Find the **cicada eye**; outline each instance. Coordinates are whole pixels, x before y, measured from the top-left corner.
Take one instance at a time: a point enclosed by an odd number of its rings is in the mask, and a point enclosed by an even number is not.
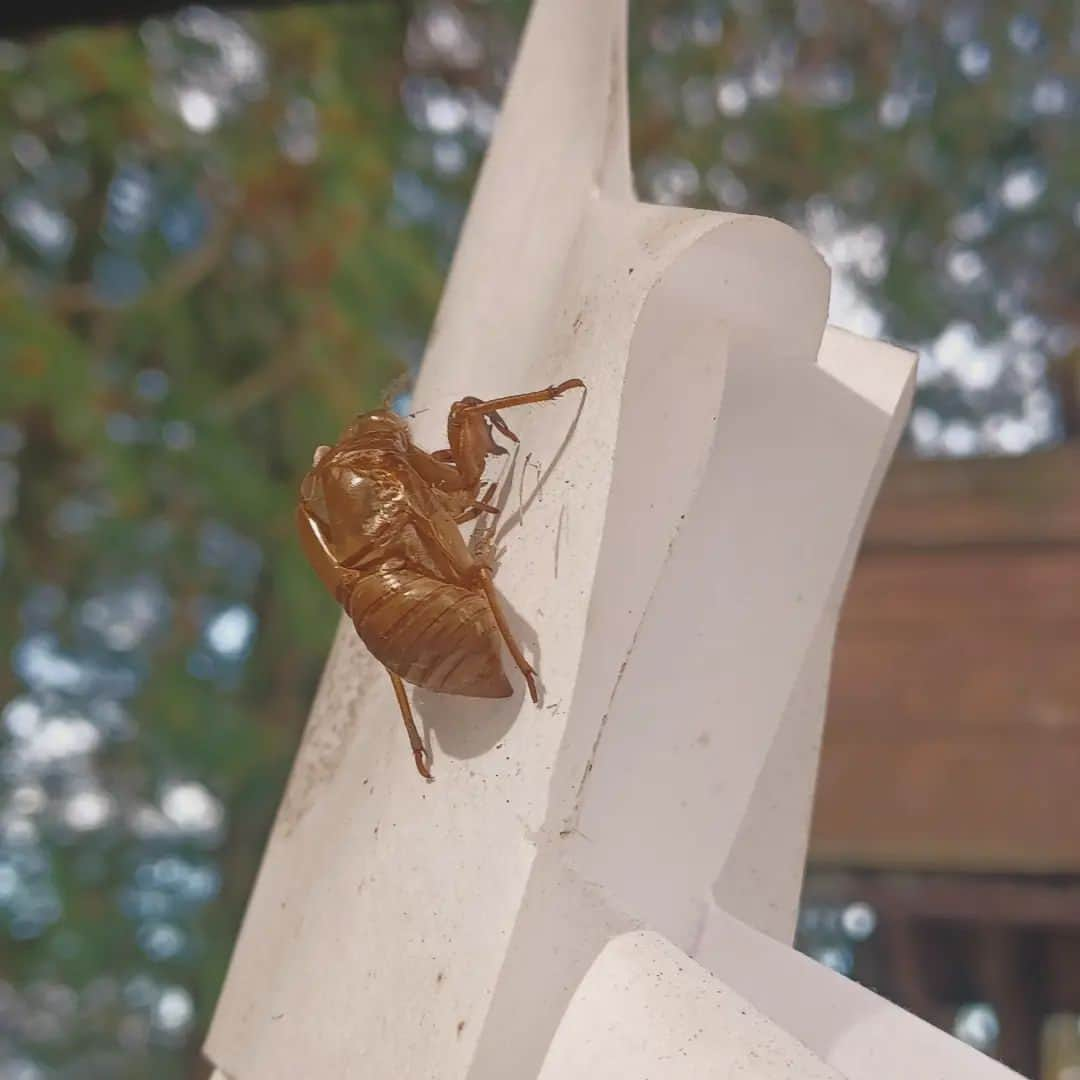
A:
[[[327,445],[320,445],[315,450],[313,455],[312,468],[317,467],[321,461],[330,451],[331,447]]]

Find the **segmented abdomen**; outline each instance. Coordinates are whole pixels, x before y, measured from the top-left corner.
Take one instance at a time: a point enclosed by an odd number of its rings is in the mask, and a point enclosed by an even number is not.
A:
[[[344,606],[366,646],[379,661],[408,683],[446,693],[479,697],[507,697],[513,692],[501,666],[499,633],[484,595],[405,569],[382,569],[358,579],[345,599]]]

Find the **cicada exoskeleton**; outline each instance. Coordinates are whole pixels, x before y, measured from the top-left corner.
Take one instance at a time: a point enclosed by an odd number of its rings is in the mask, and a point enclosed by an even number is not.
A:
[[[507,452],[493,439],[493,428],[517,441],[498,410],[554,399],[583,382],[573,379],[541,391],[488,400],[467,397],[453,404],[448,417],[448,448],[431,454],[414,445],[406,421],[386,408],[361,415],[348,426],[335,446],[320,447],[301,487],[297,521],[304,551],[320,578],[348,614],[365,645],[389,673],[420,774],[430,779],[426,752],[415,725],[403,682],[445,693],[486,698],[508,697],[513,691],[502,666],[501,649],[503,642],[526,681],[532,701],[537,701],[536,675],[509,629],[492,584],[492,568],[485,553],[471,551],[460,531],[461,524],[498,511],[490,502],[495,484],[480,494],[487,456]]]

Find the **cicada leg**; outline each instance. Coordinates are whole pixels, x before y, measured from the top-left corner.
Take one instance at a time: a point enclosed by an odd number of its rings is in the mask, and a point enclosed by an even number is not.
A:
[[[387,668],[407,732],[417,769],[424,778],[428,780],[433,779],[427,763],[427,753],[415,724],[412,712],[403,681],[399,676]]]
[[[474,501],[461,513],[454,519],[456,524],[464,524],[476,519],[483,513],[497,515],[501,512],[499,507],[493,505],[489,501],[493,496],[498,484],[492,481],[488,486],[478,500]]]
[[[493,585],[492,574],[489,568],[481,566],[477,571],[477,578],[486,597],[497,627],[516,665],[525,679],[528,686],[531,699],[535,705],[538,701],[538,694],[535,676],[536,672],[525,658],[506,620],[499,600]]]
[[[555,399],[571,389],[578,388],[585,389],[585,384],[581,379],[572,378],[556,386],[551,386],[539,391],[530,392],[477,402],[456,405],[455,409],[460,411],[459,415],[483,415],[489,417],[493,425],[503,434],[515,441],[518,439],[498,414],[498,410],[529,404],[547,402]]]

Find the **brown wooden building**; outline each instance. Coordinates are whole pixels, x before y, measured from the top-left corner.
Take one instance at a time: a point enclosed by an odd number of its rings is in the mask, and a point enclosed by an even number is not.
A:
[[[870,900],[881,916],[871,968],[881,990],[918,1014],[947,1027],[961,1001],[991,1002],[1002,1022],[997,1056],[1027,1076],[1039,1076],[1039,1039],[1060,1042],[1061,1023],[1043,1024],[1052,1013],[1080,1013],[1080,442],[1018,459],[957,462],[898,460],[884,486],[850,588],[839,634],[812,838],[810,894]],[[1042,1077],[1056,1079],[1052,1048],[1043,1053]]]

